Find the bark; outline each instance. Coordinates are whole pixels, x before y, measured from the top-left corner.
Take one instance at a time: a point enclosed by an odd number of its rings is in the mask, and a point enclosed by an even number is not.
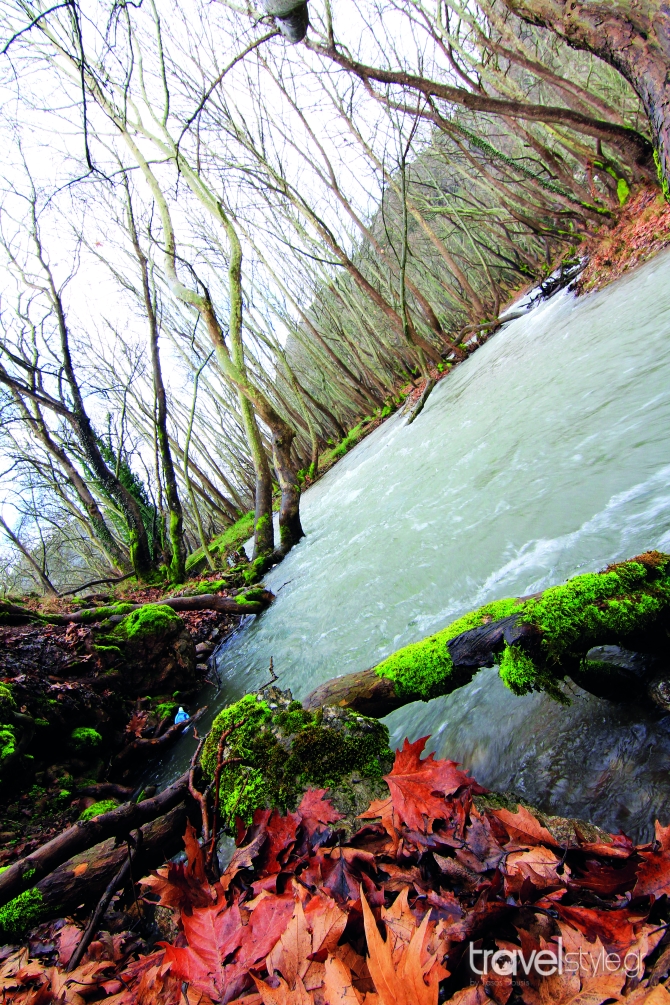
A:
[[[128,859],[128,847],[125,841],[117,844],[113,836],[66,860],[37,883],[36,888],[42,896],[45,913],[61,914],[69,912],[82,904],[89,905],[96,903],[109,883]],[[168,856],[180,850],[181,840],[186,820],[186,804],[182,801],[167,813],[144,825],[137,831],[133,831],[136,848],[132,856],[132,870],[135,878],[145,874],[149,870],[163,863]]]
[[[124,837],[133,830],[163,815],[183,801],[188,790],[188,771],[157,796],[138,803],[128,802],[109,812],[85,821],[78,821],[69,828],[24,858],[10,865],[0,876],[0,905],[4,904],[41,880],[75,855],[109,838]]]
[[[468,683],[480,668],[493,666],[505,643],[509,645],[524,645],[530,648],[539,640],[532,626],[520,623],[516,614],[460,634],[446,644],[454,667],[446,682],[443,694],[450,693]],[[324,705],[334,705],[377,718],[381,718],[417,698],[404,695],[393,681],[376,675],[376,668],[341,676],[318,686],[302,703],[309,709],[316,709]]]
[[[636,0],[624,4],[589,0],[502,0],[515,15],[533,24],[548,28],[575,48],[590,51],[618,70],[631,85],[641,99],[649,120],[666,193],[670,179],[670,11],[667,0]]]

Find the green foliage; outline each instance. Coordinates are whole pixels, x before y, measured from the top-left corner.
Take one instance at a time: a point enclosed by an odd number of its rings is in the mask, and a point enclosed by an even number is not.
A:
[[[663,195],[666,201],[670,202],[670,185],[663,170],[660,156],[657,150],[655,148],[653,154],[656,168],[658,181]]]
[[[91,727],[78,727],[72,730],[70,737],[70,741],[75,750],[79,752],[88,752],[94,750],[102,744],[102,738],[101,734]]]
[[[286,707],[273,709],[268,702],[253,695],[248,695],[217,715],[203,749],[202,765],[205,775],[211,779],[215,774],[219,740],[223,732],[237,724],[225,744],[225,758],[240,758],[242,763],[223,768],[221,775],[220,802],[223,818],[229,826],[237,815],[249,823],[256,808],[274,806],[284,811],[294,809],[305,787],[334,787],[354,771],[363,778],[381,778],[382,768],[380,762],[392,757],[388,745],[388,730],[382,723],[348,711],[327,709],[311,713],[295,701]]]
[[[114,628],[113,633],[129,641],[138,640],[147,636],[169,634],[181,630],[183,623],[178,614],[165,604],[148,604],[131,612]]]
[[[4,939],[11,940],[19,938],[30,928],[39,922],[45,913],[45,907],[42,895],[37,887],[23,892],[0,908],[0,933]]]
[[[167,701],[158,704],[154,710],[160,721],[173,716],[178,707],[177,703],[173,701]]]
[[[95,802],[84,810],[79,816],[79,820],[84,821],[90,820],[100,815],[111,811],[119,805],[118,801],[113,799],[106,799]]]

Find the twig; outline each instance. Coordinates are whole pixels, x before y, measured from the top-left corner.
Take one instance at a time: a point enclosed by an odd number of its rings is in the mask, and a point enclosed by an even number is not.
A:
[[[71,590],[60,593],[60,597],[64,597],[73,595],[83,590],[95,585],[111,583],[116,583],[124,581],[134,576],[136,572],[132,571],[120,577],[112,577],[94,580],[81,585]]]
[[[207,864],[210,869],[213,864],[216,846],[220,789],[220,779],[223,767],[242,762],[240,757],[223,759],[223,751],[227,740],[231,733],[242,725],[245,720],[241,720],[222,733],[218,743],[217,754],[217,761],[214,778],[214,801],[212,831],[210,846],[207,858]]]
[[[258,688],[258,691],[262,691],[267,687],[274,683],[280,678],[275,674],[273,666],[273,658],[271,655],[269,670],[271,675],[271,679],[265,684]]]
[[[130,845],[128,845],[128,855],[120,868],[109,883],[92,916],[84,932],[82,937],[71,958],[66,969],[67,974],[76,969],[84,955],[109,904],[116,891],[124,885],[131,872],[131,856]]]
[[[198,741],[198,746],[191,760],[190,764],[188,781],[189,791],[192,797],[199,803],[201,811],[203,843],[206,845],[209,840],[209,824],[207,802],[207,794],[201,792],[196,788],[194,778],[201,751],[205,741],[206,737],[199,737],[194,727],[194,735]]]

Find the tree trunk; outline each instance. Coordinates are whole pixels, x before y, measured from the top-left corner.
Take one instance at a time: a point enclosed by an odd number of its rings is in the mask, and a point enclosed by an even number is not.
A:
[[[170,580],[174,583],[183,583],[185,576],[186,550],[183,535],[183,513],[178,490],[176,475],[169,443],[167,424],[167,401],[162,375],[158,342],[159,335],[156,311],[149,280],[148,260],[140,245],[135,224],[129,190],[127,188],[128,214],[130,234],[141,273],[143,301],[149,325],[149,340],[155,401],[155,421],[169,515],[169,525],[168,530],[171,551],[170,570]]]
[[[670,11],[666,0],[638,0],[634,3],[620,3],[567,0],[502,0],[509,9],[523,20],[550,29],[575,48],[590,51],[618,70],[632,86],[640,98],[648,116],[658,159],[659,175],[663,178],[666,195],[670,184]]]

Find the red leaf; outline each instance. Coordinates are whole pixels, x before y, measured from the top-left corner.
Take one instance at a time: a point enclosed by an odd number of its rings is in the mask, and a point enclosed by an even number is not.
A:
[[[310,837],[321,825],[326,826],[343,818],[343,814],[339,813],[333,806],[331,802],[323,797],[328,789],[309,789],[304,793],[300,804],[297,810]]]
[[[397,750],[395,762],[390,775],[384,776],[390,790],[394,813],[411,828],[424,833],[431,832],[433,821],[446,818],[447,808],[443,797],[453,794],[462,786],[476,784],[466,774],[458,769],[457,762],[446,760],[436,761],[434,753],[422,760],[420,756],[429,737],[425,736],[410,744],[406,738],[402,750]]]
[[[281,816],[274,810],[267,824],[267,832],[269,839],[268,857],[265,867],[265,872],[270,874],[279,873],[284,865],[289,853],[295,842],[297,829],[300,823],[300,815],[291,813]]]
[[[656,821],[656,841],[658,845],[657,850],[639,852],[643,862],[637,869],[637,881],[634,891],[635,896],[653,895],[658,898],[664,894],[670,893],[670,826],[664,828]]]

